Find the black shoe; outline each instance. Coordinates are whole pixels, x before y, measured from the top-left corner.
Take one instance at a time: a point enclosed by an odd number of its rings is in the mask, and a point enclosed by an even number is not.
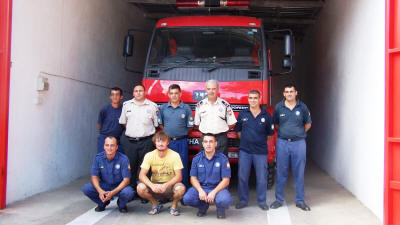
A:
[[[204,217],[206,214],[209,207],[208,204],[206,208],[204,211],[199,210],[197,214],[198,217]]]
[[[310,211],[311,210],[310,207],[303,202],[301,203],[296,203],[296,207],[297,207],[305,211]]]
[[[105,202],[105,205],[103,206],[98,205],[95,209],[96,212],[101,212],[105,210],[106,206],[110,204],[110,201]]]
[[[241,209],[247,206],[247,204],[239,203],[238,202],[235,206],[236,209]]]
[[[269,209],[268,205],[259,205],[260,208],[265,211],[269,210]]]
[[[225,219],[226,218],[225,213],[226,212],[218,212],[217,210],[217,218],[220,219]]]
[[[127,213],[128,211],[127,207],[125,206],[126,207],[119,208],[119,212],[123,213]]]
[[[278,201],[274,201],[270,206],[271,209],[276,209],[282,206],[282,203]]]

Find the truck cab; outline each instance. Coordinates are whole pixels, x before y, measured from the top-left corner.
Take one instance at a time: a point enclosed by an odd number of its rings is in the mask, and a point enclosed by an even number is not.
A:
[[[236,116],[240,110],[248,108],[247,94],[252,88],[261,92],[262,104],[272,115],[272,109],[270,99],[271,91],[270,60],[266,39],[261,19],[241,16],[208,16],[188,16],[165,18],[158,21],[153,31],[146,61],[143,77],[143,84],[147,91],[147,98],[160,105],[169,101],[167,94],[169,85],[174,83],[180,85],[182,92],[182,101],[190,106],[193,112],[193,118],[196,104],[206,97],[205,88],[205,81],[212,79],[219,80],[219,97],[229,102]],[[228,131],[228,157],[231,163],[238,163],[239,140],[234,130]],[[189,135],[189,160],[200,151],[200,144],[201,131],[193,130]],[[268,144],[269,148],[268,162],[273,164],[275,156],[275,140],[270,140]],[[129,43],[129,39],[124,42]]]

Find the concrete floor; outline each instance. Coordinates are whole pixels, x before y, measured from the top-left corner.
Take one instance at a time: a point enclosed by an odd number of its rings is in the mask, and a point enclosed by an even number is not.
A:
[[[228,219],[222,220],[216,219],[215,206],[211,206],[206,217],[202,218],[195,217],[197,210],[190,207],[180,207],[181,217],[171,217],[166,210],[155,216],[150,216],[145,213],[151,208],[149,204],[142,205],[139,201],[134,201],[128,204],[129,213],[121,214],[110,205],[105,212],[97,213],[93,211],[95,204],[82,194],[81,187],[89,181],[88,177],[77,180],[71,184],[50,192],[39,194],[23,201],[8,205],[6,209],[0,211],[0,224],[14,224],[66,224],[72,221],[76,224],[90,224],[83,219],[98,217],[95,224],[103,225],[116,224],[138,224],[142,225],[153,224],[191,224],[206,225],[241,224],[255,225],[264,224],[273,225],[277,224],[284,225],[376,225],[382,224],[374,214],[360,203],[357,199],[325,173],[313,164],[311,163],[307,166],[306,177],[306,201],[311,207],[311,212],[305,212],[295,207],[293,201],[294,197],[293,182],[290,178],[287,186],[287,207],[262,212],[257,206],[254,187],[251,192],[251,201],[248,207],[238,210],[232,206],[226,213]],[[274,200],[274,191],[268,191],[268,204]],[[232,192],[236,203],[236,185],[232,185]],[[165,208],[170,205],[166,203]]]

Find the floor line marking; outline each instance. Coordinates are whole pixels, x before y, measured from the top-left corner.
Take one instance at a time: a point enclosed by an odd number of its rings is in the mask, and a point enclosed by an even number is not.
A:
[[[284,202],[282,206],[276,209],[269,209],[267,215],[267,217],[268,225],[292,225],[292,224],[288,208],[287,207],[286,202]],[[271,190],[267,192],[268,199],[275,199],[274,192]]]
[[[117,208],[116,199],[115,197],[115,199],[111,201],[109,205],[107,206],[106,210],[102,212],[98,212],[94,211],[95,207],[89,210],[85,213],[79,216],[67,224],[68,225],[81,225],[83,224],[88,225],[92,225],[96,223],[102,219],[104,217],[113,211]]]

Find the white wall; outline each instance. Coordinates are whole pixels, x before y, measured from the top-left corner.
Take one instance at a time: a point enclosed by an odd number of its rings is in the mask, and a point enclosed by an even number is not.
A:
[[[312,69],[303,77],[308,81],[305,85],[313,120],[309,141],[311,154],[314,161],[360,200],[363,204],[369,208],[382,220],[383,216],[384,136],[384,51],[385,29],[385,1],[367,0],[338,0],[334,1],[327,1],[314,27],[313,36],[309,40],[310,51],[314,50],[315,54]]]
[[[17,201],[32,195],[64,185],[81,176],[88,174],[93,157],[96,152],[96,142],[97,134],[96,127],[98,110],[108,102],[109,87],[119,86],[130,95],[134,83],[140,82],[139,75],[123,71],[122,45],[124,36],[129,28],[139,28],[151,30],[154,22],[144,20],[141,11],[123,0],[39,0],[35,1],[15,0],[13,4],[11,74],[9,133],[7,188],[7,203]],[[141,34],[135,36],[137,48],[135,52],[134,63],[130,66],[139,70],[143,68],[149,35]],[[41,71],[48,75],[49,90],[39,94],[35,89],[36,79]],[[40,98],[41,104],[33,103]]]

